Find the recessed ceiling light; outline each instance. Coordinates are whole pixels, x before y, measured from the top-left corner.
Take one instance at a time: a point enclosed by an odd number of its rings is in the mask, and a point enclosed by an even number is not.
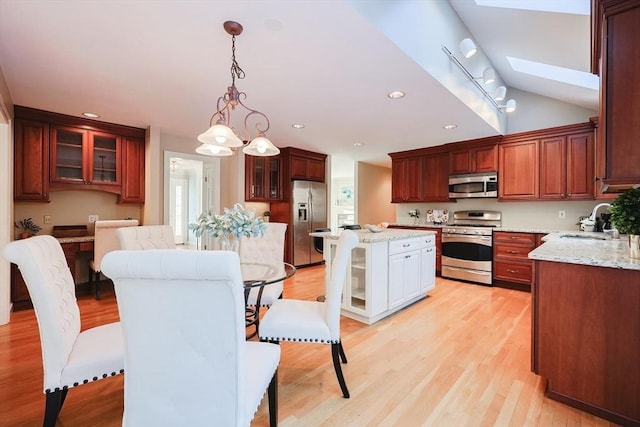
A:
[[[447,130],[451,130],[457,128],[457,125],[455,124],[448,124],[443,126],[443,129]]]
[[[305,126],[306,125],[302,124],[295,123],[291,125],[293,128],[297,129],[301,129],[305,127]]]
[[[390,92],[387,96],[392,99],[399,99],[404,97],[405,95],[405,93],[401,91],[392,91],[394,92]]]
[[[352,144],[354,145],[352,146],[359,147],[364,146],[365,144],[361,142],[356,142]]]
[[[99,118],[100,116],[98,114],[90,112],[84,112],[83,115],[84,116],[88,118]]]

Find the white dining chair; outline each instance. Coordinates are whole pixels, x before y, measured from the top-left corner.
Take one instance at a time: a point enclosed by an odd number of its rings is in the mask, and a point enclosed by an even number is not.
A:
[[[283,262],[284,258],[285,236],[287,225],[286,223],[266,223],[266,231],[262,237],[240,237],[239,254],[241,262],[257,263],[261,263],[278,266],[284,270]],[[269,307],[278,299],[282,297],[283,291],[283,282],[281,281],[266,286],[251,289],[247,299],[247,306],[257,310],[256,331],[259,329],[259,315],[260,307]]]
[[[143,225],[143,226],[123,228],[116,231],[120,244],[120,248],[124,250],[170,249],[176,249],[174,233],[171,225]]]
[[[349,392],[345,382],[340,362],[347,363],[340,335],[340,310],[343,287],[348,269],[351,251],[358,243],[358,236],[352,230],[344,230],[340,236],[337,246],[324,301],[314,301],[287,299],[276,300],[265,314],[260,324],[259,334],[260,340],[276,343],[283,341],[330,344],[335,372],[344,397],[349,398]]]
[[[37,319],[40,336],[42,359],[44,374],[43,387],[46,398],[43,427],[51,427],[55,425],[69,389],[123,373],[124,365],[124,351],[122,333],[120,322],[110,323],[81,331],[81,319],[75,293],[75,284],[60,243],[49,234],[12,242],[5,246],[2,254],[11,262],[17,264],[27,286]],[[7,390],[11,385],[5,384],[2,389]]]
[[[271,427],[277,425],[277,370],[280,358],[280,347],[269,343],[245,341],[245,303],[239,258],[237,253],[228,251],[136,250],[110,252],[103,260],[103,270],[114,282],[124,337],[126,375],[123,426],[190,426],[249,426],[267,389]]]
[[[95,281],[95,299],[101,299],[100,289],[101,261],[104,255],[109,252],[120,248],[120,243],[116,233],[117,228],[138,226],[138,219],[130,220],[104,220],[95,222],[94,241],[94,254],[93,258],[89,263],[89,284],[90,288]]]

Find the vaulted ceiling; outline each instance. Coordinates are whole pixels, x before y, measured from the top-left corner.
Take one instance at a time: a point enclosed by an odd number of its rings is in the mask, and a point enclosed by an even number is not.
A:
[[[268,136],[278,147],[293,146],[377,164],[388,163],[386,153],[493,135],[501,133],[429,72],[423,58],[414,58],[380,27],[386,21],[402,25],[401,18],[380,9],[362,13],[365,8],[389,6],[392,2],[332,1],[92,1],[0,0],[0,64],[14,104],[77,116],[87,111],[99,113],[100,120],[139,127],[155,126],[165,133],[193,139],[192,151],[198,144],[195,137],[207,128],[217,100],[230,84],[231,39],[221,26],[225,20],[235,20],[245,27],[236,42],[236,59],[247,75],[235,84],[247,94],[246,105],[265,113],[272,120]],[[442,25],[456,25],[474,39],[509,88],[545,96],[590,110],[597,110],[597,92],[513,71],[504,57],[516,56],[585,71],[589,69],[589,16],[479,6],[471,0],[439,0],[440,3],[393,2],[404,7],[433,6],[454,16],[456,21]],[[386,93],[400,89],[408,95],[401,100],[390,100]],[[444,131],[443,126],[454,121],[459,126],[453,131]],[[376,23],[370,18],[377,13],[385,13]],[[306,125],[303,129],[292,129],[294,122]],[[446,41],[430,40],[438,46]],[[446,58],[441,50],[436,59]],[[424,19],[438,19],[432,13]]]

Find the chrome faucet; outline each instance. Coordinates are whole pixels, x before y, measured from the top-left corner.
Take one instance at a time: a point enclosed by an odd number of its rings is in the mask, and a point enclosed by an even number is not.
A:
[[[608,207],[612,206],[608,203],[601,203],[597,205],[596,205],[593,210],[591,214],[588,218],[590,220],[594,222],[594,224],[595,224],[597,216],[597,211],[602,207]]]
[[[593,210],[589,217],[580,220],[580,231],[597,231],[597,213],[600,208],[604,207],[608,207],[612,206],[608,203],[601,203],[596,205]],[[615,237],[618,231],[614,228],[606,230],[600,230],[605,231],[610,233]]]

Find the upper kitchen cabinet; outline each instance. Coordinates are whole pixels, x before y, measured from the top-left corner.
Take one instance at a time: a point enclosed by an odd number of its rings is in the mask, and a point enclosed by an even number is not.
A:
[[[594,199],[594,134],[590,124],[585,124],[583,133],[576,129],[576,133],[570,133],[566,135],[558,135],[540,139],[540,199],[553,200],[585,200]]]
[[[423,201],[428,202],[452,202],[453,200],[449,199],[449,189],[448,185],[449,169],[449,152],[437,152],[435,153],[425,154],[422,158],[423,182],[424,180],[423,191]]]
[[[593,0],[592,7],[592,71],[600,74],[601,82],[599,126],[596,157],[599,161],[596,173],[601,192],[612,192],[621,191],[640,182],[640,122],[637,118],[640,113],[640,45],[640,0]]]
[[[121,148],[121,138],[116,135],[67,126],[52,126],[50,152],[51,156],[50,173],[51,189],[68,189],[67,185],[86,185],[105,186],[104,191],[120,193],[120,169],[116,166],[120,164]]]
[[[501,137],[492,137],[455,144],[460,147],[452,150],[449,152],[450,166],[449,174],[453,175],[488,172],[494,172],[498,170],[498,142]]]
[[[145,130],[43,111],[15,105],[16,126],[15,131],[15,200],[30,200],[49,201],[48,191],[75,190],[93,190],[110,192],[119,196],[118,203],[144,203],[144,146]]]
[[[499,200],[530,200],[539,198],[539,140],[536,138],[530,140],[507,142],[499,145],[499,171],[498,178]]]
[[[592,122],[564,126],[504,136],[499,146],[499,200],[585,200],[594,199],[594,131]]]
[[[144,203],[145,199],[145,187],[144,174],[134,173],[136,171],[144,171],[145,161],[145,148],[144,139],[124,137],[122,141],[122,156],[121,160],[122,170],[122,181],[121,192],[118,199],[118,203]]]
[[[280,156],[258,157],[260,156],[245,156],[245,201],[267,202],[274,201],[279,201],[283,199],[282,184],[282,160]]]
[[[288,181],[293,180],[308,180],[312,181],[325,182],[325,169],[326,155],[291,147],[287,147],[281,150],[281,154],[287,165],[287,173]]]
[[[48,124],[40,122],[16,118],[14,132],[15,136],[14,169],[15,176],[14,183],[14,199],[24,201],[34,201],[49,202],[49,138],[50,128]]]
[[[402,158],[395,157],[395,154],[389,154],[392,158],[392,188],[391,203],[419,202],[423,201],[423,161],[422,156],[400,157]]]

